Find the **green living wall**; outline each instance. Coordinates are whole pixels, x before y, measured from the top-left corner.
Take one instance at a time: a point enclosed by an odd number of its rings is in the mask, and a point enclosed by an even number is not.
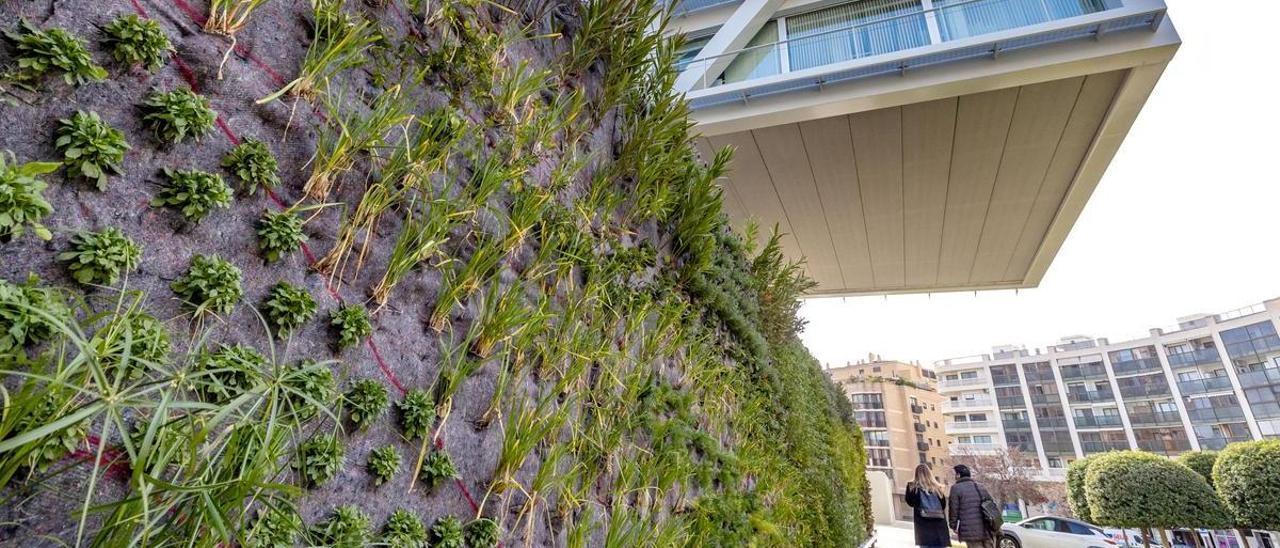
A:
[[[0,397],[0,544],[26,545],[465,546],[525,545],[626,546],[856,545],[869,534],[863,449],[849,403],[798,341],[797,298],[811,286],[772,238],[733,234],[724,219],[716,180],[731,167],[731,150],[701,160],[692,152],[687,106],[672,94],[674,42],[661,38],[666,18],[656,1],[35,0],[0,3],[0,121],[0,250]]]

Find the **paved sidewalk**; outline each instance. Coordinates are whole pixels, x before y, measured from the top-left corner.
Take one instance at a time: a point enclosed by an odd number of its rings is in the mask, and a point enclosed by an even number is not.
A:
[[[911,548],[915,546],[914,541],[914,530],[911,522],[905,521],[897,521],[890,525],[876,525],[877,539],[876,548]],[[953,544],[953,546],[963,546],[962,544]]]

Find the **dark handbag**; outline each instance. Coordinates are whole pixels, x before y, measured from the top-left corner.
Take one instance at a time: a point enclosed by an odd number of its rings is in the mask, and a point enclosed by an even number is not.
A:
[[[944,519],[946,515],[943,508],[942,498],[937,494],[931,491],[922,489],[918,489],[920,500],[919,510],[921,518],[938,519]]]
[[[984,523],[990,535],[994,537],[999,535],[1003,524],[1003,516],[1001,510],[986,490],[974,482],[974,485],[980,497],[980,504]]]

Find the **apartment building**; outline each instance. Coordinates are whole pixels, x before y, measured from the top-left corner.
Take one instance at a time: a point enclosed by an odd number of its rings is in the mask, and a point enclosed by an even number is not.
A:
[[[881,360],[873,355],[868,361],[827,370],[828,374],[848,395],[853,403],[856,418],[862,429],[868,458],[868,471],[882,471],[892,480],[895,514],[910,520],[910,510],[904,499],[906,485],[914,476],[914,469],[920,462],[936,466],[947,466],[947,442],[942,429],[943,416],[941,410],[944,397],[937,392],[935,374],[917,364]]]
[[[723,182],[726,213],[739,229],[751,219],[784,232],[783,248],[790,258],[805,258],[807,274],[818,283],[815,296],[1031,287],[1037,285],[1181,41],[1160,0],[683,0],[675,8],[671,31],[687,36],[677,87],[686,94],[700,138],[695,141],[704,157],[725,146],[736,149],[732,171]]]
[[[1280,437],[1280,336],[1276,336],[1280,313],[1280,298],[1222,314],[1202,314],[1181,318],[1174,329],[1151,329],[1146,337],[1119,342],[1081,336],[1066,337],[1057,345],[1033,351],[1012,347],[997,347],[992,354],[936,362],[946,433],[951,442],[951,453],[982,453],[1013,447],[1036,457],[1050,475],[1080,457],[1113,450],[1138,449],[1171,456],[1190,450],[1219,449],[1232,442]]]

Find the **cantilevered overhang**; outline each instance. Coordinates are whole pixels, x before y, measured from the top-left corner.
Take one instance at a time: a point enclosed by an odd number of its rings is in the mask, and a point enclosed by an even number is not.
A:
[[[790,234],[783,241],[789,257],[806,260],[808,274],[819,283],[815,296],[1018,288],[1038,285],[1180,42],[1175,29],[1151,3],[1134,1],[1119,9],[1040,27],[1032,34],[1023,29],[688,92],[699,132],[698,147],[704,155],[728,145],[736,150],[731,172],[723,181],[726,211],[736,226],[752,221]],[[985,56],[955,53],[985,47]],[[898,70],[885,72],[884,63],[897,64]]]

